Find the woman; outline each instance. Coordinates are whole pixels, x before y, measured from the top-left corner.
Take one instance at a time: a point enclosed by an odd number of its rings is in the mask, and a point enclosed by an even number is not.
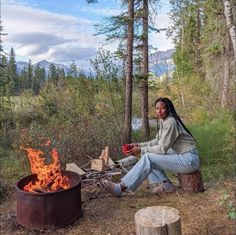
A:
[[[133,148],[126,155],[136,155],[141,154],[141,158],[129,172],[122,178],[120,183],[114,183],[104,179],[103,184],[107,190],[115,196],[120,197],[123,191],[128,189],[134,192],[147,176],[151,184],[158,184],[160,185],[151,191],[156,194],[173,192],[176,190],[166,175],[165,170],[177,173],[190,173],[196,171],[199,167],[199,159],[196,147],[196,142],[191,133],[183,123],[176,111],[170,99],[166,98],[160,98],[155,101],[156,114],[159,121],[160,127],[155,139],[144,143],[132,144]]]

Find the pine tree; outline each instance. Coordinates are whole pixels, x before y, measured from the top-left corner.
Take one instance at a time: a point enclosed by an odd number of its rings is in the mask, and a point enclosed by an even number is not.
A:
[[[58,77],[56,67],[54,63],[51,63],[49,66],[48,81],[52,82],[56,84],[57,84],[58,81]]]
[[[148,54],[148,5],[148,0],[143,0],[142,15],[142,73],[142,77],[140,89],[141,89],[142,101],[141,110],[142,108],[142,129],[147,140],[150,138],[149,120],[148,115],[148,74],[149,70],[148,61],[149,63]]]
[[[6,68],[6,81],[7,91],[8,89],[7,94],[12,95],[14,95],[16,93],[17,89],[17,67],[15,57],[15,53],[13,48],[11,48],[9,56],[9,61]]]
[[[28,89],[32,91],[33,87],[33,66],[31,60],[29,60],[27,68],[26,72],[27,71],[26,87],[26,89]]]
[[[133,44],[134,24],[134,0],[128,0],[128,17],[127,38],[127,67],[125,93],[125,109],[124,132],[124,142],[127,143],[131,143],[132,139],[132,134],[131,136],[132,130],[132,99],[133,83],[132,85],[133,79]]]
[[[7,59],[3,54],[0,59],[0,87],[1,91],[0,89],[0,95],[3,96],[7,95],[7,87],[8,81],[7,76],[6,72],[7,74]]]
[[[33,93],[34,95],[38,95],[40,91],[40,89],[43,85],[45,83],[45,79],[46,73],[44,68],[40,68],[38,63],[35,69],[34,69],[33,86]]]
[[[19,91],[20,95],[24,90],[26,90],[28,85],[27,74],[27,69],[24,67],[21,71],[19,75]]]
[[[67,76],[68,78],[72,78],[76,79],[78,76],[78,69],[76,64],[75,63],[74,61],[70,66]]]

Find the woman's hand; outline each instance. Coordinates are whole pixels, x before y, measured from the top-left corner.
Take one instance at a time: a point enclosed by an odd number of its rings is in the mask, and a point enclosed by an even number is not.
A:
[[[135,156],[141,153],[141,149],[136,143],[133,148],[132,146],[132,149],[126,152],[127,157],[129,155],[134,155]]]

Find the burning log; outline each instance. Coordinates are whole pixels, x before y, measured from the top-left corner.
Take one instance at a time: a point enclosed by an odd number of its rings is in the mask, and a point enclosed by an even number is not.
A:
[[[21,151],[22,150],[26,151],[28,158],[30,162],[31,172],[37,176],[36,180],[32,182],[30,182],[24,187],[24,191],[32,192],[36,192],[47,191],[47,192],[60,190],[63,189],[67,189],[70,187],[70,183],[68,177],[61,174],[61,167],[57,150],[56,149],[52,149],[51,154],[53,160],[51,164],[45,164],[45,158],[43,158],[44,154],[43,152],[37,149],[27,148],[21,147]]]

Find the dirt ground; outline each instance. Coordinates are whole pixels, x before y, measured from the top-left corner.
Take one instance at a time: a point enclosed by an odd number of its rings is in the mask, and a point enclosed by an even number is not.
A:
[[[235,208],[235,178],[218,183],[205,185],[206,192],[194,194],[184,192],[179,189],[174,193],[160,196],[155,196],[151,194],[146,180],[134,194],[127,193],[121,198],[114,198],[104,191],[99,194],[97,198],[91,199],[92,194],[85,193],[82,189],[83,207],[83,216],[69,226],[62,228],[50,228],[38,230],[27,229],[20,225],[16,221],[16,202],[13,196],[6,199],[1,203],[0,211],[1,215],[0,220],[0,231],[2,235],[13,234],[30,234],[28,235],[45,234],[92,235],[135,234],[135,228],[134,215],[140,209],[149,206],[166,206],[173,207],[179,210],[181,218],[182,234],[187,235],[234,235],[236,230],[235,221],[228,218],[227,207],[228,202],[233,200]],[[220,203],[224,197],[227,194],[223,204]]]

